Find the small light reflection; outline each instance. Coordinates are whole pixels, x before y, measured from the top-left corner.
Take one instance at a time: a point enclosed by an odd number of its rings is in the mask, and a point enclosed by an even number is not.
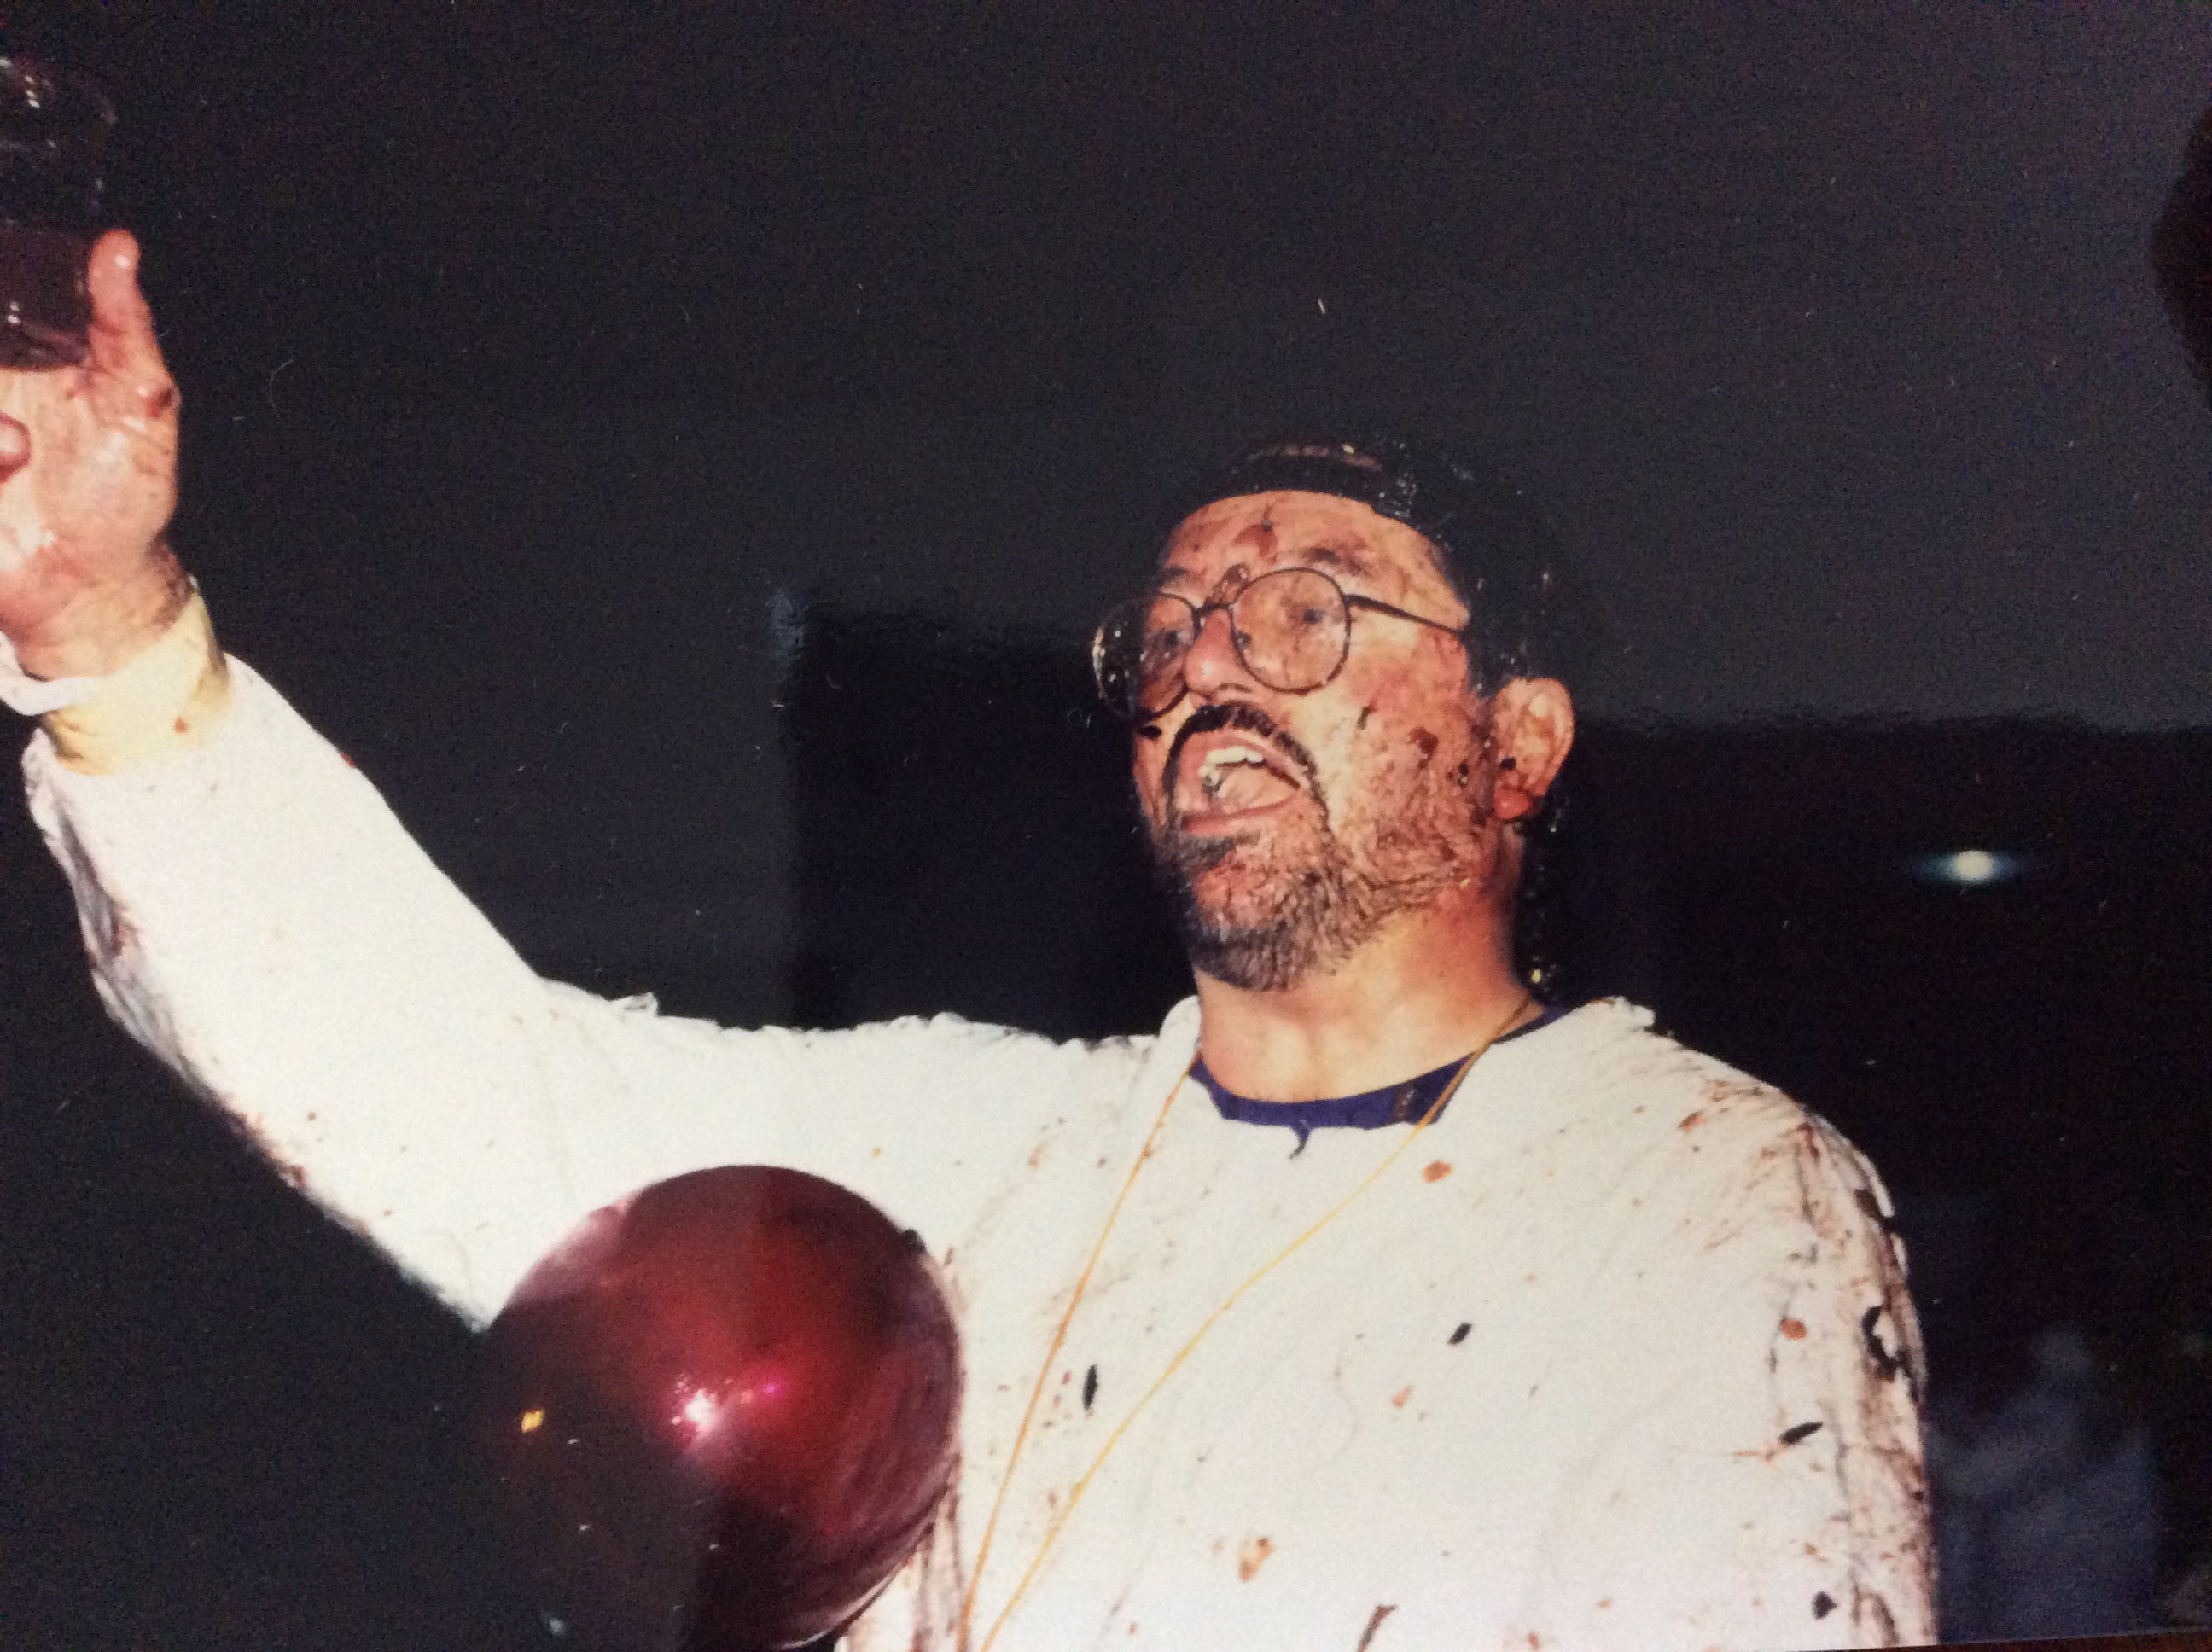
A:
[[[1923,857],[1914,863],[1915,874],[1926,881],[1972,888],[2003,881],[2019,876],[2027,867],[2025,856],[1976,847]]]
[[[688,1388],[671,1421],[694,1440],[714,1428],[722,1409],[722,1402],[716,1395],[702,1386]]]

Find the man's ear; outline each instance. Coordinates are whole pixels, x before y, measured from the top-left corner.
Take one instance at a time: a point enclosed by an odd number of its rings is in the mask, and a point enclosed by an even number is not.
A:
[[[1565,685],[1553,678],[1516,678],[1501,687],[1492,700],[1489,755],[1495,769],[1492,778],[1493,815],[1502,822],[1524,818],[1536,812],[1571,747],[1576,724],[1571,698]]]

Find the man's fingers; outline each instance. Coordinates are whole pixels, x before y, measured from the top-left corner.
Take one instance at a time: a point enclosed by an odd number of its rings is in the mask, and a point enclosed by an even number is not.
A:
[[[105,233],[93,244],[87,264],[86,285],[91,305],[90,339],[94,358],[108,367],[120,367],[129,352],[141,345],[153,349],[151,314],[137,284],[140,247],[128,230],[112,229]]]
[[[140,247],[131,233],[116,228],[102,234],[91,249],[86,276],[91,309],[88,368],[93,396],[103,412],[112,417],[161,418],[173,411],[177,392],[160,352],[150,311],[137,282]]]

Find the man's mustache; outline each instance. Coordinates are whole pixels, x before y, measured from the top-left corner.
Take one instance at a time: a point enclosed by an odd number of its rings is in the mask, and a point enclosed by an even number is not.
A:
[[[1298,772],[1309,793],[1320,801],[1322,793],[1316,766],[1309,750],[1259,708],[1243,701],[1226,701],[1201,706],[1179,729],[1166,756],[1164,797],[1170,821],[1175,817],[1181,758],[1189,740],[1218,731],[1233,731],[1250,735],[1267,744]]]

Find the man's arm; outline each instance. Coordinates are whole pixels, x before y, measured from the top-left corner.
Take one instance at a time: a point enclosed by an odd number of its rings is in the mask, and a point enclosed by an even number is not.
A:
[[[135,279],[135,245],[111,235],[94,254],[94,353],[83,368],[0,378],[0,628],[22,669],[0,684],[17,708],[45,714],[25,756],[34,816],[71,883],[98,988],[114,1017],[249,1133],[282,1173],[472,1319],[489,1319],[520,1275],[584,1213],[650,1181],[708,1163],[782,1163],[844,1181],[933,1235],[956,1228],[964,1175],[950,1172],[951,1139],[911,1103],[1003,1060],[992,1034],[919,1024],[853,1035],[724,1034],[600,1001],[540,981],[413,842],[368,781],[252,671],[221,655],[204,609],[161,539],[174,495],[176,404]]]
[[[1741,1202],[1742,1224],[1719,1242],[1752,1269],[1747,1291],[1764,1285],[1779,1309],[1760,1343],[1757,1320],[1737,1313],[1736,1357],[1763,1351],[1773,1433],[1741,1461],[1754,1484],[1766,1482],[1759,1521],[1742,1536],[1749,1575],[1769,1586],[1765,1619],[1802,1647],[1912,1644],[1936,1639],[1932,1534],[1923,1468],[1922,1407],[1927,1376],[1920,1333],[1887,1195],[1870,1166],[1833,1128],[1810,1116],[1758,1157]],[[1815,1578],[1810,1593],[1788,1580]]]
[[[1548,1521],[1524,1626],[1547,1644],[1833,1648],[1923,1643],[1935,1638],[1931,1538],[1922,1467],[1920,1340],[1884,1193],[1868,1164],[1839,1135],[1764,1087],[1737,1080],[1687,1117],[1638,1184],[1648,1236],[1615,1253],[1587,1305],[1594,1329],[1586,1375],[1607,1397],[1588,1459]]]
[[[128,234],[110,232],[90,253],[88,355],[80,366],[0,377],[0,695],[43,723],[26,754],[33,812],[71,880],[99,987],[112,1014],[198,1089],[230,1110],[287,1171],[464,1309],[481,1315],[586,1193],[562,1175],[560,1132],[532,1072],[545,1058],[544,988],[417,852],[368,787],[259,684],[252,728],[233,728],[233,681],[205,611],[163,537],[175,503],[179,401],[137,280],[138,248]],[[478,1149],[410,1162],[428,1114],[483,1124]]]

